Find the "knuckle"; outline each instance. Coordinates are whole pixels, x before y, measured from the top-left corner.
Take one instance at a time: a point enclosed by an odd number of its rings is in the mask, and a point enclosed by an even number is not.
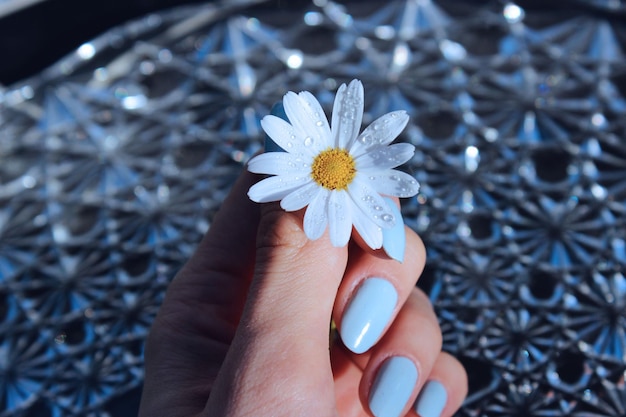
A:
[[[272,257],[276,252],[280,252],[281,256],[290,255],[296,255],[307,245],[307,239],[303,232],[301,224],[301,220],[296,213],[285,212],[276,204],[272,204],[263,210],[259,226],[257,240],[257,252]]]

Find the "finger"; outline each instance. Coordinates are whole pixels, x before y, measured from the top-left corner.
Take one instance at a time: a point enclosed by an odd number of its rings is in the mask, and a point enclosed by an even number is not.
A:
[[[225,415],[226,411],[239,415],[263,415],[260,409],[244,409],[255,405],[254,401],[240,402],[238,398],[262,398],[263,407],[287,407],[283,415],[302,415],[302,407],[314,407],[310,410],[323,410],[320,415],[329,414],[334,407],[333,383],[328,350],[328,334],[333,302],[347,262],[347,249],[332,246],[327,232],[318,240],[309,240],[303,232],[302,212],[285,212],[276,204],[264,204],[257,239],[255,272],[239,327],[212,393],[207,409],[213,415]],[[299,404],[284,404],[286,389],[292,397],[300,399]],[[319,398],[332,399],[327,403],[321,403]]]
[[[333,317],[336,323],[343,342],[347,348],[356,353],[364,353],[376,343],[387,329],[413,289],[424,267],[426,255],[424,246],[420,238],[411,230],[406,228],[406,258],[402,264],[387,257],[381,257],[369,250],[353,245],[350,249],[350,260],[336,298]]]
[[[426,382],[434,367],[441,350],[442,340],[441,332],[434,312],[428,299],[424,293],[415,288],[385,335],[373,348],[363,374],[359,391],[362,402],[367,405],[374,416],[398,416],[405,415],[411,407],[421,386]]]
[[[466,372],[462,365],[456,358],[445,352],[441,352],[436,361],[427,380],[421,389],[413,408],[414,412],[421,417],[448,417],[453,415],[460,407],[468,392],[468,380]]]

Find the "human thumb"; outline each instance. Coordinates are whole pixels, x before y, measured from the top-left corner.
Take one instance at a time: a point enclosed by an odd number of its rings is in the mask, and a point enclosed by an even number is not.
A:
[[[329,354],[329,326],[335,297],[347,263],[347,249],[333,247],[327,235],[312,241],[305,236],[302,225],[302,213],[286,213],[276,204],[264,204],[257,239],[255,273],[237,332],[214,386],[206,410],[208,416],[248,416],[277,415],[294,416],[318,415],[333,416],[336,412]],[[285,402],[283,398],[297,398],[298,401]]]

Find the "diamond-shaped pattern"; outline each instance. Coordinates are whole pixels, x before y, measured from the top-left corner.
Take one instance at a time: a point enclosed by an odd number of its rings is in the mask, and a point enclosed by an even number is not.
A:
[[[418,198],[402,202],[406,223],[422,235],[430,254],[422,284],[435,304],[444,334],[444,348],[461,357],[470,374],[470,394],[459,416],[563,415],[612,417],[626,413],[626,280],[623,273],[626,262],[626,43],[625,4],[615,0],[578,0],[560,9],[537,10],[522,3],[409,0],[340,3],[318,0],[313,4],[281,10],[256,6],[256,1],[187,7],[155,14],[116,28],[87,44],[36,77],[0,90],[0,416],[112,415],[117,397],[142,384],[142,344],[170,279],[193,250],[247,159],[262,146],[259,121],[287,90],[312,90],[328,112],[338,84],[359,77],[366,88],[366,124],[387,111],[406,109],[413,118],[400,139],[414,144],[418,150],[406,168],[423,184]]]

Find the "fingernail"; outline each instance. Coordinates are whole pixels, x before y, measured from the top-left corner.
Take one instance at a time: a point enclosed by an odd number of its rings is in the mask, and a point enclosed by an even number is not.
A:
[[[369,404],[370,410],[375,417],[398,417],[403,410],[411,395],[417,382],[418,376],[417,369],[412,360],[401,356],[395,356],[385,361],[378,372],[373,384],[369,400]]]
[[[416,401],[415,408],[416,413],[423,417],[440,417],[447,400],[447,393],[443,385],[437,381],[428,381],[424,386]]]
[[[376,343],[391,318],[397,302],[398,295],[394,286],[387,279],[373,277],[365,280],[357,290],[354,296],[348,305],[342,319],[340,332],[341,338],[345,346],[355,353],[359,354],[367,351]]]
[[[284,108],[282,101],[281,101],[274,104],[271,109],[270,114],[278,117],[286,121],[289,121]],[[285,152],[285,150],[278,145],[266,134],[265,139],[264,146],[265,152]]]
[[[404,224],[401,212],[393,200],[389,198],[384,199],[391,210],[396,220],[395,225],[390,229],[383,229],[383,248],[389,257],[396,260],[401,263],[403,262],[404,258],[406,239]]]

